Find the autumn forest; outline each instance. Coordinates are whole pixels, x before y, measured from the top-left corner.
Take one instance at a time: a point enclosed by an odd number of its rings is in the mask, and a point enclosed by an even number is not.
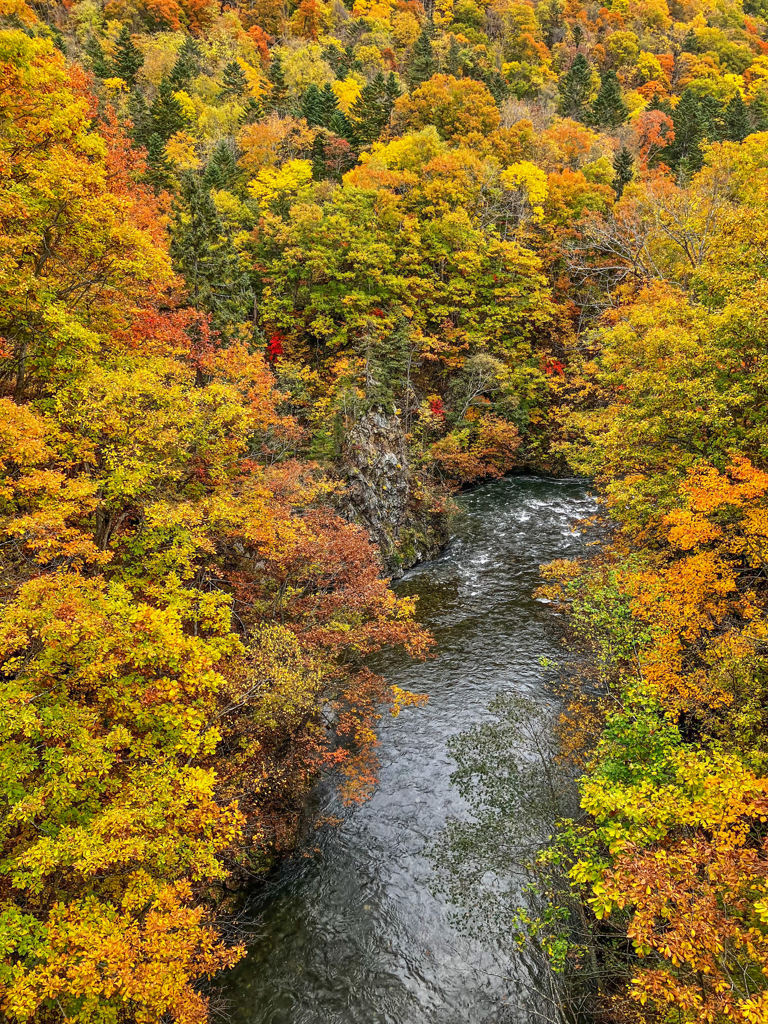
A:
[[[299,844],[315,782],[332,778],[345,805],[363,803],[377,785],[377,724],[383,717],[429,713],[428,699],[376,674],[370,659],[387,647],[430,659],[436,647],[413,599],[396,595],[389,581],[443,546],[460,490],[515,472],[586,478],[600,501],[590,555],[543,566],[540,596],[567,623],[568,667],[559,674],[559,757],[578,780],[580,814],[559,822],[535,861],[543,911],[523,928],[558,972],[584,989],[585,1021],[609,1024],[766,1024],[768,1002],[768,5],[758,0],[396,0],[0,0],[0,1007],[8,1024],[206,1024],[215,980],[245,954],[232,920],[233,893],[262,879]]]

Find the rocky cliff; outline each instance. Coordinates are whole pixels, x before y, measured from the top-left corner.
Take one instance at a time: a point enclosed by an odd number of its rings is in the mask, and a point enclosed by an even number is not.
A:
[[[374,408],[359,419],[348,433],[345,441],[343,467],[348,484],[344,508],[348,516],[366,526],[375,542],[379,545],[387,571],[397,575],[410,566],[435,555],[447,539],[448,516],[445,511],[436,509],[424,501],[409,463],[402,425],[398,415],[390,415],[380,408]]]

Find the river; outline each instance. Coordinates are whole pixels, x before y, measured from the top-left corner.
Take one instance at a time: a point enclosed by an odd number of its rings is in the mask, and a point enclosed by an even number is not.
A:
[[[535,960],[504,940],[505,927],[484,910],[468,926],[440,886],[439,861],[453,861],[451,843],[473,844],[471,829],[482,813],[463,797],[456,769],[495,771],[492,753],[504,760],[491,706],[497,695],[523,699],[523,707],[552,708],[541,658],[558,659],[562,654],[557,616],[534,596],[541,563],[582,553],[585,542],[573,525],[595,509],[582,483],[514,476],[463,494],[454,538],[440,557],[409,572],[397,586],[399,593],[419,595],[418,614],[437,637],[437,658],[414,663],[390,651],[373,666],[401,687],[430,695],[425,708],[404,710],[396,721],[387,716],[380,722],[380,783],[373,798],[361,807],[342,809],[330,786],[318,793],[319,813],[342,816],[343,825],[318,831],[302,854],[292,859],[250,900],[245,917],[254,933],[247,956],[227,978],[224,990],[234,1024],[528,1024],[558,1019],[552,1006],[550,983]],[[492,860],[505,842],[480,829],[470,860],[481,857],[479,879],[489,891],[516,892],[517,880],[501,879]],[[556,812],[543,800],[516,805],[516,831],[534,847],[544,836]],[[536,755],[522,743],[512,754],[527,767],[529,778],[545,778],[547,764],[536,766]]]

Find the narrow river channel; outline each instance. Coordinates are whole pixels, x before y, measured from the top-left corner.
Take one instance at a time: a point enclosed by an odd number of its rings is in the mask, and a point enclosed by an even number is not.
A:
[[[437,658],[416,664],[390,652],[374,666],[398,686],[429,694],[429,705],[380,722],[381,783],[371,801],[360,807],[343,810],[330,789],[319,794],[320,814],[338,814],[345,822],[312,837],[312,856],[298,856],[282,868],[273,882],[252,898],[246,915],[255,934],[247,958],[227,977],[225,994],[234,1024],[529,1024],[557,1018],[544,994],[539,969],[511,944],[501,943],[493,929],[472,935],[457,922],[453,906],[435,887],[435,862],[431,853],[450,820],[472,820],[470,807],[453,784],[455,737],[493,718],[488,708],[500,692],[548,703],[542,659],[562,656],[557,617],[533,597],[542,563],[581,553],[585,541],[572,526],[595,509],[582,483],[519,477],[488,484],[459,498],[463,512],[450,545],[440,557],[411,571],[397,586],[400,593],[419,594],[419,616],[438,638]],[[542,825],[534,820],[517,824],[536,844]]]

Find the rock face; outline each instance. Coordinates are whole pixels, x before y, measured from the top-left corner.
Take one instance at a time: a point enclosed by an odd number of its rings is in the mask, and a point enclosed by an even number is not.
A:
[[[411,497],[412,474],[408,462],[405,440],[400,419],[375,407],[358,420],[347,435],[344,450],[344,469],[347,479],[347,514],[364,525],[380,548],[386,569],[395,576],[411,565],[435,554],[445,541],[446,524],[425,512]]]

